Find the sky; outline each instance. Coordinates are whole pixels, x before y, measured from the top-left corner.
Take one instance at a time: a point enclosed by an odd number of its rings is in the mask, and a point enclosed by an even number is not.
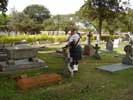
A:
[[[74,13],[74,12],[79,10],[82,5],[84,4],[84,0],[9,0],[8,5],[8,12],[6,13],[10,13],[12,8],[14,8],[18,11],[23,11],[23,9],[27,7],[29,5],[34,4],[38,4],[43,5],[47,8],[48,8],[50,12],[52,15],[61,14],[65,14]]]
[[[9,0],[8,7],[8,12],[6,13],[10,13],[12,8],[15,8],[16,10],[21,12],[25,8],[29,5],[34,4],[38,4],[43,5],[47,8],[48,8],[50,12],[52,15],[61,14],[68,14],[75,13],[76,10],[77,12],[84,3],[84,0]],[[133,0],[130,0],[131,4],[130,7],[133,8]],[[125,1],[127,0],[123,0]]]

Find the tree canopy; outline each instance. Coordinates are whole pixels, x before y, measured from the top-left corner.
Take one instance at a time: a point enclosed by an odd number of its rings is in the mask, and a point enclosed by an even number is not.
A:
[[[42,21],[49,18],[50,18],[50,12],[47,8],[42,5],[38,5],[34,4],[35,5],[30,5],[26,7],[23,11],[26,15],[29,15],[29,17],[40,23],[44,22]]]
[[[3,14],[4,13],[8,10],[7,9],[8,0],[0,0],[0,10]]]
[[[114,18],[118,16],[119,13],[124,11],[123,6],[120,6],[120,4],[121,2],[117,0],[87,0],[84,5],[80,8],[79,15],[84,18],[90,21],[95,20],[99,21],[98,22],[98,32],[100,35],[101,37],[101,34],[103,22],[105,19],[107,22],[111,22]]]

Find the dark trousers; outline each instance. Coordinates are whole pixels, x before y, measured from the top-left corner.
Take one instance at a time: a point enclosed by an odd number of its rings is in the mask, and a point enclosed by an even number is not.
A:
[[[70,56],[72,59],[71,66],[76,65],[78,65],[79,61],[80,59],[81,61],[82,56],[81,58],[82,52],[82,50],[81,46],[78,45],[78,46],[70,48]]]

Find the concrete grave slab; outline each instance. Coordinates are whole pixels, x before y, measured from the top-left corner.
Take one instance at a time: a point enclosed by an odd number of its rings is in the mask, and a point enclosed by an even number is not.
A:
[[[105,66],[97,67],[97,69],[109,72],[114,72],[127,69],[129,68],[133,68],[133,65],[128,65],[120,63],[116,64],[114,64]]]
[[[5,73],[15,71],[19,71],[31,69],[40,68],[47,68],[47,67],[46,63],[42,60],[36,57],[37,56],[38,48],[36,47],[31,46],[27,44],[17,44],[19,45],[15,45],[11,47],[5,47],[5,50],[1,53],[0,54],[0,73]]]

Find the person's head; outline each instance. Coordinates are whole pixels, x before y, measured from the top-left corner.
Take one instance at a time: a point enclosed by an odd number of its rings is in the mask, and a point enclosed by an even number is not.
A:
[[[76,26],[75,25],[71,25],[70,29],[71,35],[75,34],[76,32]]]
[[[71,30],[70,28],[71,34],[72,35],[76,33],[76,29],[75,28],[72,28]]]

